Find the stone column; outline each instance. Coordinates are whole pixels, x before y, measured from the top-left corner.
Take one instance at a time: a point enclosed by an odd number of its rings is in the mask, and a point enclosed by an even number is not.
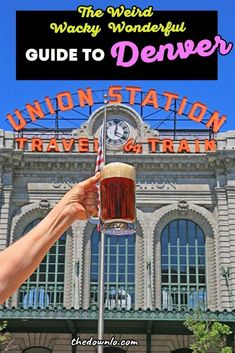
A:
[[[156,277],[156,263],[155,259],[156,255],[155,251],[156,251],[155,247],[154,232],[156,224],[155,215],[151,213],[149,215],[145,214],[144,218],[143,229],[144,229],[145,245],[146,250],[144,266],[145,282],[145,307],[153,309],[153,308],[159,306],[157,305],[158,301],[157,299],[160,295],[160,292],[156,291],[156,285],[155,281]],[[160,282],[158,277],[157,282]]]
[[[2,251],[9,245],[10,215],[10,207],[12,191],[13,187],[12,186],[12,173],[10,172],[4,172],[6,173],[2,173],[2,182],[0,185],[1,194],[0,213],[0,251]],[[10,298],[6,303],[7,306],[10,305]]]
[[[10,172],[3,172],[2,175],[1,194],[0,215],[0,251],[4,250],[8,245],[9,240],[10,218],[10,205],[13,186],[12,185],[12,173]]]
[[[225,278],[222,275],[221,271],[229,268],[231,264],[230,253],[230,242],[229,219],[229,215],[227,199],[227,195],[226,191],[224,187],[216,187],[215,189],[217,197],[217,206],[218,228],[219,233],[218,246],[218,268],[220,272],[219,280],[220,286],[220,293],[218,293],[218,310],[231,309],[231,305],[229,297],[229,293]]]
[[[73,288],[74,292],[73,297],[73,305],[76,309],[84,305],[84,300],[87,308],[89,306],[90,294],[90,279],[89,275],[90,267],[90,256],[85,261],[85,253],[87,252],[86,245],[84,239],[85,236],[84,233],[86,225],[86,222],[77,221],[73,224],[74,236],[74,267]],[[88,232],[91,231],[89,228]],[[87,266],[89,268],[89,272],[88,270]],[[86,276],[86,278],[83,277]]]
[[[67,308],[74,306],[74,279],[74,275],[75,271],[74,264],[74,235],[71,228],[67,232],[66,247],[65,266],[64,287],[64,306]]]
[[[226,186],[226,191],[228,206],[229,229],[230,237],[230,269],[228,275],[227,282],[229,293],[231,308],[231,309],[235,309],[235,269],[234,265],[235,261],[235,186]]]
[[[138,210],[137,215],[136,240],[136,246],[135,269],[135,309],[142,308],[148,308],[148,301],[146,293],[147,278],[146,267],[147,260],[146,255],[146,226],[148,222],[145,222],[145,218],[143,212]]]

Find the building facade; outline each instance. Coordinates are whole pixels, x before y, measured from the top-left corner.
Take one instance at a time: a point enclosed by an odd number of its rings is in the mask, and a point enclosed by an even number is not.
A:
[[[107,162],[118,161],[134,165],[137,173],[136,198],[137,214],[137,232],[131,236],[105,236],[105,337],[138,341],[138,346],[129,346],[105,348],[105,352],[187,353],[191,338],[183,324],[187,316],[200,308],[202,317],[228,323],[234,334],[235,273],[235,131],[218,133],[214,141],[203,132],[184,130],[173,136],[172,132],[157,131],[146,125],[137,112],[125,105],[108,107],[107,142]],[[76,221],[51,249],[35,272],[1,308],[0,319],[6,319],[15,339],[15,345],[9,353],[34,353],[97,352],[94,346],[70,345],[73,338],[88,339],[92,336],[97,337],[99,253],[99,233],[95,224],[88,222]],[[0,232],[0,245],[1,251],[26,233],[41,220],[72,185],[92,175],[94,171],[98,137],[102,123],[103,107],[93,113],[85,124],[79,129],[54,133],[46,131],[35,137],[32,132],[25,132],[23,137],[1,129],[0,136],[1,185]],[[121,149],[129,140],[131,148]],[[228,341],[233,345],[233,334]]]

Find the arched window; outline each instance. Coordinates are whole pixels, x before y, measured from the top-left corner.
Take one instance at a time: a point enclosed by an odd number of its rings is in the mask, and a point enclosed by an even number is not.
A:
[[[176,350],[170,352],[172,353],[191,353],[192,351],[188,348],[183,348],[179,349]]]
[[[104,353],[126,353],[126,351],[120,348],[112,347],[107,347],[103,349]]]
[[[49,353],[53,352],[49,349],[44,347],[30,347],[32,348],[28,348],[23,351],[23,353]]]
[[[205,255],[205,237],[203,232],[197,224],[189,220],[174,220],[165,227],[161,235],[161,299],[162,309],[166,309],[170,310],[175,309],[179,310],[181,309],[200,308],[204,310],[206,309],[206,278]]]
[[[124,308],[129,309],[134,307],[135,295],[135,234],[131,235],[125,236],[109,235],[105,235],[105,306],[111,309],[116,308]],[[91,259],[91,271],[90,275],[91,283],[91,304],[93,303],[98,304],[99,259],[99,255],[100,233],[95,229],[92,234]]]
[[[39,308],[63,306],[64,286],[65,255],[66,239],[66,234],[64,234],[53,246],[44,258],[39,266],[24,284],[19,288],[19,304],[26,308],[30,307]],[[29,224],[25,229],[24,234],[28,232],[42,220],[38,219]]]

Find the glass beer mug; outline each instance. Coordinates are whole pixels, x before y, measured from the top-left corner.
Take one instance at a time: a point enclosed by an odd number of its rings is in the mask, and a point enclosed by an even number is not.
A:
[[[135,205],[135,168],[132,166],[127,164],[115,162],[106,165],[101,169],[100,182],[101,219],[101,229],[105,234],[126,235],[135,233],[136,208]]]

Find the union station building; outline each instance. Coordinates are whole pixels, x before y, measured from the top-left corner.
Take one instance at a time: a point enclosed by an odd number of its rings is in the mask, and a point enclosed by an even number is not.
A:
[[[166,129],[164,124],[167,120],[161,116],[160,102],[157,110],[160,119],[148,124],[146,116],[151,120],[150,107],[130,105],[123,102],[107,104],[107,162],[119,161],[131,164],[136,168],[137,178],[136,192],[137,222],[136,233],[128,236],[105,235],[105,337],[138,341],[138,346],[104,347],[104,353],[188,353],[191,337],[183,323],[187,317],[200,308],[202,319],[215,320],[229,325],[233,333],[228,338],[228,344],[234,346],[235,321],[235,131],[215,132],[211,129],[188,128],[186,124],[180,128]],[[70,345],[73,338],[87,339],[97,336],[98,307],[99,251],[100,235],[95,224],[91,222],[76,221],[72,226],[49,251],[38,268],[10,299],[0,307],[0,321],[7,320],[9,330],[13,335],[15,343],[8,353],[55,353],[96,352],[95,346]],[[0,246],[1,251],[21,237],[36,225],[74,184],[94,174],[98,139],[104,114],[104,105],[93,104],[84,114],[83,107],[73,108],[73,116],[82,116],[83,122],[60,128],[59,123],[68,118],[56,113],[55,126],[42,128],[35,123],[43,125],[43,118],[36,120],[36,109],[32,110],[35,126],[14,132],[0,130],[0,171],[1,175]],[[177,110],[182,102],[175,98],[168,107],[174,126]],[[69,104],[68,97],[60,102],[60,108]]]

